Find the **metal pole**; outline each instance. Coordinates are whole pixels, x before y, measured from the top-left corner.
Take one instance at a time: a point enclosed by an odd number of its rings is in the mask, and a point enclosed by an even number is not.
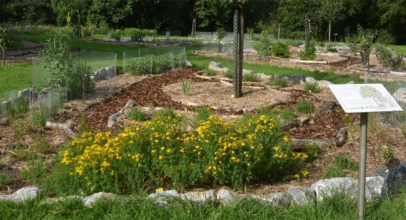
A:
[[[238,65],[238,9],[235,9],[234,12],[234,24],[233,22],[234,28],[233,26],[234,34],[234,45],[233,64],[233,93],[234,97],[238,98],[238,79],[237,75]]]
[[[238,81],[238,97],[241,97],[242,95],[242,83],[243,65],[243,61],[244,55],[243,57],[244,41],[244,13],[242,7],[240,10],[240,28],[239,47],[239,58]]]
[[[125,73],[125,50],[123,53],[123,73]]]
[[[358,187],[358,201],[359,215],[359,219],[364,219],[365,194],[366,171],[366,161],[367,153],[366,155],[367,141],[367,129],[368,117],[368,113],[361,113],[361,117],[360,136],[360,141],[359,162],[359,166]]]
[[[84,72],[83,81],[82,96],[82,101],[84,101],[85,93],[85,87],[86,73],[86,58],[84,61]]]
[[[329,20],[329,38],[328,41],[330,45],[331,35],[331,20]]]
[[[80,42],[81,28],[81,23],[80,14],[80,10],[78,10],[78,27],[79,25],[78,30],[78,50],[80,53]]]
[[[279,22],[278,35],[278,40],[280,40],[280,24]]]

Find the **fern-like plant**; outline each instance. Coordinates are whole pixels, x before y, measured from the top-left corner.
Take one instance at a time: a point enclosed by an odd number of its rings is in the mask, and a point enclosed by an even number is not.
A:
[[[189,92],[190,86],[192,82],[191,78],[190,80],[181,79],[183,80],[181,80],[181,84],[183,91],[184,95],[187,96],[189,95]]]

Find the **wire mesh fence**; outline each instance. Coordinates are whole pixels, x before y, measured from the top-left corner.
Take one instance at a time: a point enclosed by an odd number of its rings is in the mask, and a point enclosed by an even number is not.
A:
[[[56,116],[59,110],[59,109],[63,107],[63,103],[67,100],[68,90],[65,88],[50,89],[45,93],[33,93],[29,98],[29,104],[30,120],[32,124],[37,125],[44,126],[46,119]]]
[[[117,74],[116,59],[116,55],[113,53],[97,52],[84,52],[82,53],[71,54],[70,56],[63,59],[51,59],[46,56],[39,56],[33,59],[33,87],[35,91],[40,94],[49,92],[47,90],[58,88],[65,88],[67,91],[67,101],[80,99],[85,100],[100,98],[108,95],[114,92],[115,88],[115,79]]]
[[[16,90],[12,90],[8,92],[2,93],[0,93],[0,118],[8,117],[12,117],[12,118],[23,113],[28,112],[30,93],[31,90],[27,89],[27,90],[18,91]]]
[[[131,73],[135,75],[154,74],[158,74],[168,70],[175,69],[180,67],[184,67],[187,59],[186,52],[184,47],[155,47],[153,48],[145,48],[136,50],[132,50],[123,52],[123,71]]]

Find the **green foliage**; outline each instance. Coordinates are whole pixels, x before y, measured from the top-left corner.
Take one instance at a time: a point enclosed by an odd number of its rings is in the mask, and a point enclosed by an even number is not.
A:
[[[306,45],[304,50],[302,50],[299,52],[299,56],[301,60],[314,60],[316,57],[316,49],[314,45],[313,44],[310,44]]]
[[[389,146],[389,147],[386,148],[388,149],[382,149],[382,155],[383,159],[388,160],[394,160],[395,156],[394,157],[394,152],[393,148]]]
[[[175,111],[174,113],[174,109],[165,107],[162,109],[158,110],[157,114],[156,112],[156,117],[163,118],[171,118],[173,119],[177,117]]]
[[[193,128],[197,128],[200,122],[203,121],[203,122],[208,120],[211,115],[212,117],[213,113],[213,109],[210,107],[199,107],[194,110],[195,112],[193,120],[193,125],[192,123]]]
[[[358,162],[355,161],[351,159],[344,155],[339,155],[341,156],[335,156],[335,158],[334,163],[337,168],[345,170],[343,169],[346,169],[355,171],[357,170],[359,165]]]
[[[27,180],[35,184],[38,184],[43,177],[46,176],[47,172],[46,167],[45,169],[44,161],[41,156],[33,154],[32,153],[28,159],[27,164],[27,165],[23,167],[19,175],[23,179]]]
[[[121,36],[122,36],[121,30],[114,30],[116,31],[112,31],[108,32],[108,37],[111,39],[115,39],[113,40],[119,41],[121,40]]]
[[[319,88],[317,83],[315,83],[307,82],[308,83],[305,83],[303,88],[305,89],[303,90],[309,92],[314,93],[319,93],[321,91],[320,88]]]
[[[243,78],[242,81],[247,82],[259,82],[260,80],[260,76],[259,76],[255,73],[253,72],[249,72],[251,73],[243,74]]]
[[[327,166],[324,170],[324,177],[327,178],[332,178],[343,177],[343,170],[336,167],[331,166]]]
[[[233,74],[232,70],[228,70],[222,73],[224,77],[231,79],[233,79]]]
[[[82,26],[81,29],[81,33],[82,37],[90,37],[94,35],[96,31],[96,26],[94,25],[90,25],[86,26]]]
[[[211,69],[207,68],[205,71],[204,75],[207,76],[217,76],[217,72]]]
[[[294,111],[290,108],[285,109],[281,110],[279,114],[281,118],[281,119],[290,120],[294,119],[295,115]]]
[[[268,81],[268,85],[272,86],[285,87],[287,85],[287,81],[281,77],[280,76],[276,77],[275,76],[271,76]]]
[[[7,185],[11,180],[11,178],[10,174],[6,172],[0,171],[0,187]]]
[[[188,80],[182,79],[181,82],[181,86],[183,90],[184,95],[187,96],[189,95],[189,91],[191,83],[192,83],[192,79]]]
[[[218,55],[220,52],[220,44],[221,40],[225,37],[225,32],[224,28],[218,28],[216,32],[218,43]]]
[[[385,46],[378,44],[375,47],[376,52],[376,56],[379,61],[380,62],[381,62],[383,66],[388,67],[392,70],[396,70],[403,69],[405,66],[404,59],[403,61],[403,56],[398,56],[394,57],[390,51]]]
[[[254,28],[247,28],[247,32],[250,38],[250,40],[253,40],[254,32]]]
[[[126,67],[126,71],[130,72],[135,75],[154,74],[159,74],[163,72],[163,71],[170,70],[172,67],[171,59],[176,64],[180,64],[181,66],[185,66],[184,62],[180,62],[184,59],[184,54],[180,53],[173,55],[169,54],[171,53],[166,53],[166,54],[155,56],[157,55],[149,55],[132,59],[128,61],[128,63]],[[173,56],[173,58],[170,57]]]
[[[329,46],[327,48],[328,53],[329,52],[338,52],[336,48]]]
[[[289,50],[289,46],[288,45],[281,42],[277,42],[276,44],[271,47],[271,52],[273,56],[284,58],[289,58],[290,54]]]
[[[390,45],[391,44],[395,44],[396,40],[389,32],[390,31],[385,30],[381,30],[378,32],[378,36],[375,43]]]
[[[296,112],[300,113],[309,114],[314,112],[315,111],[315,107],[311,102],[304,100],[300,101],[299,101],[296,106]]]
[[[131,110],[131,111],[127,113],[127,117],[131,120],[139,122],[141,121],[145,121],[146,117],[146,114],[138,109],[139,108],[135,108]]]

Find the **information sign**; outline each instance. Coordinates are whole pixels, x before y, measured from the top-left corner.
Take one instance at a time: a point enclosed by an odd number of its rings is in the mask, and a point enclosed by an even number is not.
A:
[[[382,84],[345,84],[343,85],[329,85],[332,92],[346,113],[354,113],[377,112],[386,112],[403,111],[399,105],[391,95]]]

